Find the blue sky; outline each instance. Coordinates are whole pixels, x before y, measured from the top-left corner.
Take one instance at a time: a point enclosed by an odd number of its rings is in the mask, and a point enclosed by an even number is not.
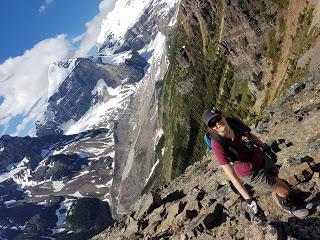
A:
[[[0,27],[1,31],[0,44],[0,125],[0,136],[6,134],[22,136],[34,134],[34,121],[38,119],[45,109],[47,99],[48,81],[48,69],[51,63],[61,60],[93,54],[96,40],[100,31],[101,21],[114,6],[116,0],[0,0]]]
[[[1,14],[0,12],[0,25],[1,33],[0,44],[1,48],[0,55],[0,64],[9,57],[15,57],[23,54],[25,50],[32,48],[37,43],[41,40],[64,33],[68,34],[69,38],[73,38],[86,31],[85,27],[85,23],[92,19],[99,11],[98,6],[101,0],[56,0],[48,4],[46,8],[41,12],[40,7],[45,5],[45,0],[2,0],[0,3]]]

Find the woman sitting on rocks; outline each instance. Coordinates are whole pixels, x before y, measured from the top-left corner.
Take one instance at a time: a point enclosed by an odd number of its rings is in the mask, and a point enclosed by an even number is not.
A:
[[[246,201],[250,210],[255,214],[258,212],[257,203],[244,186],[244,183],[261,190],[265,192],[272,192],[272,195],[278,206],[287,212],[292,213],[293,207],[289,200],[291,191],[287,184],[282,180],[278,178],[279,171],[274,162],[266,152],[272,153],[268,147],[256,136],[250,132],[250,128],[238,119],[225,117],[220,110],[214,107],[206,110],[203,114],[202,119],[208,128],[206,136],[211,141],[211,146],[217,158],[218,163],[231,181],[234,186]],[[304,211],[300,212],[301,217],[308,214]]]

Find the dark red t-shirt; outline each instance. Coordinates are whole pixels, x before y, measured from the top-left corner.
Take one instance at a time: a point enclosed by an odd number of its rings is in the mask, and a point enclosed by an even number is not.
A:
[[[249,153],[246,148],[243,144],[243,139],[242,141],[241,136],[235,129],[235,137],[233,141],[229,138],[225,138],[229,145],[236,150],[239,154],[233,165],[234,170],[239,177],[248,176],[253,171],[251,170],[260,169],[263,161],[264,155],[263,151],[259,148],[253,153]],[[224,165],[229,163],[229,155],[218,142],[213,140],[211,142],[211,146],[217,158],[219,165]],[[250,131],[250,128],[246,125],[239,119],[235,119],[244,131]]]

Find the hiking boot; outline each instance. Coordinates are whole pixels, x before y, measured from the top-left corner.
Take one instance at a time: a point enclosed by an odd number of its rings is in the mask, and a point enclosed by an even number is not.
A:
[[[272,192],[272,196],[277,205],[286,212],[291,214],[292,212],[291,213],[292,208],[289,203],[287,199],[282,197],[281,197],[274,192]]]
[[[287,198],[284,198],[277,195],[276,193],[272,192],[272,195],[274,199],[278,206],[286,212],[295,216],[301,219],[302,219],[308,216],[309,214],[309,210],[305,208],[299,209],[291,203],[290,202]]]

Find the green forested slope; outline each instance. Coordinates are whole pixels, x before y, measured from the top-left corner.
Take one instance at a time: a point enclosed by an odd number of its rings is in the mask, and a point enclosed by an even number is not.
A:
[[[247,1],[241,0],[235,1],[209,0],[201,1],[181,0],[176,31],[169,44],[170,56],[170,66],[164,81],[164,86],[162,90],[159,111],[164,134],[156,149],[160,162],[152,179],[147,186],[146,190],[166,182],[178,176],[191,164],[203,158],[205,151],[203,137],[206,130],[201,121],[201,117],[204,110],[213,105],[221,109],[226,115],[239,117],[249,124],[253,123],[258,117],[253,110],[257,97],[250,88],[250,84],[256,86],[257,91],[262,92],[260,102],[260,110],[264,109],[274,97],[284,91],[289,84],[299,81],[308,73],[308,66],[297,68],[297,61],[312,46],[311,41],[316,39],[313,27],[311,34],[309,29],[312,17],[312,7],[305,8],[300,14],[296,29],[289,32],[285,19],[289,6],[289,1],[282,2],[266,0],[262,1]],[[249,69],[253,71],[249,74],[241,74],[241,68],[245,65],[238,56],[239,52],[247,56]],[[244,29],[239,29],[239,34],[232,27],[232,23],[236,23]],[[295,31],[295,35],[288,40],[288,35]],[[283,46],[283,41],[290,42],[289,46]],[[256,41],[252,44],[252,34],[254,35]],[[276,74],[283,71],[284,77]],[[283,70],[283,63],[289,62]],[[265,67],[266,61],[271,63]],[[287,47],[290,53],[285,51]],[[163,156],[161,152],[164,147]]]

